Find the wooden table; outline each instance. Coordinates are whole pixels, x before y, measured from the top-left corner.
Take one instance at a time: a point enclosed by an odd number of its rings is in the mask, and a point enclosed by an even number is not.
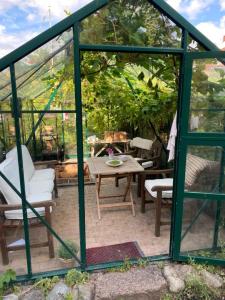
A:
[[[105,163],[108,159],[108,157],[96,157],[87,159],[87,162],[90,174],[94,175],[96,179],[96,194],[97,202],[98,218],[101,219],[101,208],[109,208],[118,207],[131,206],[133,217],[135,215],[134,203],[131,188],[131,183],[133,175],[134,174],[144,171],[144,168],[140,165],[138,163],[132,156],[128,156],[128,160],[121,165],[122,166],[114,167],[109,166]],[[113,177],[111,178],[122,177],[127,177],[127,183],[124,194],[120,195],[113,195],[101,196],[100,193],[101,187],[101,183],[103,178],[108,178]],[[101,199],[114,198],[117,197],[122,197],[123,201],[118,203],[112,203],[102,204],[100,203]],[[126,201],[126,198],[129,193],[130,200]]]

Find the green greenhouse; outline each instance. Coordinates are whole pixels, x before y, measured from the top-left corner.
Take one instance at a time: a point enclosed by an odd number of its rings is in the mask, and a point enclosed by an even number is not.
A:
[[[16,271],[18,280],[29,280],[46,276],[63,275],[71,268],[79,268],[83,271],[91,271],[119,266],[127,259],[134,263],[141,259],[184,261],[191,259],[208,264],[225,265],[225,194],[224,190],[225,154],[225,54],[163,0],[95,0],[4,57],[0,59],[0,191],[1,196],[0,213],[0,274],[10,267]]]

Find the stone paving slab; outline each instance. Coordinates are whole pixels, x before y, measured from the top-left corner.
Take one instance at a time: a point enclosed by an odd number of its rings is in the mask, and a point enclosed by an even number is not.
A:
[[[163,276],[161,270],[155,265],[150,265],[143,269],[132,269],[125,273],[121,273],[117,272],[113,273],[99,274],[96,276],[95,283],[95,299],[98,300],[138,300],[156,300],[160,299],[160,296],[165,293],[167,285],[166,281]]]

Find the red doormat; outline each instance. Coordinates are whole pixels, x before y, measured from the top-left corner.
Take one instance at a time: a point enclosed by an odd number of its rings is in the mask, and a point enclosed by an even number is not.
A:
[[[126,259],[126,258],[131,259],[135,259],[142,258],[144,255],[141,250],[138,244],[139,243],[132,241],[134,242],[129,242],[120,244],[105,246],[100,247],[90,248],[86,250],[87,263],[88,265],[93,264],[97,264],[110,262],[117,261],[122,261]]]

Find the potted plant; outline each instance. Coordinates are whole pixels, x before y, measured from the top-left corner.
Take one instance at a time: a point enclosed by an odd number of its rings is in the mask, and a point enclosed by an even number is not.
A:
[[[64,267],[68,267],[68,268],[72,267],[77,266],[77,262],[70,252],[61,244],[60,245],[57,250],[57,254],[59,259],[64,266]],[[79,250],[79,249],[78,245],[74,242],[70,240],[65,240],[64,242],[66,245],[71,251],[74,255],[78,256]]]

